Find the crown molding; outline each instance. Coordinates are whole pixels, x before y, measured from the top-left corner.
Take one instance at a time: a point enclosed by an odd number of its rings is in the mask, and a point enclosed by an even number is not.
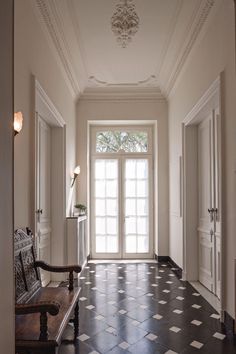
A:
[[[197,118],[198,114],[205,108],[206,110],[208,109],[207,105],[211,102],[212,102],[210,109],[214,106],[218,107],[216,106],[219,104],[220,98],[220,91],[222,79],[222,72],[221,75],[216,78],[215,80],[203,95],[194,106],[190,112],[186,115],[182,123],[186,126],[193,122],[193,120]]]
[[[196,13],[192,20],[192,22],[187,36],[181,49],[174,66],[173,69],[166,70],[167,74],[165,75],[161,70],[160,75],[160,86],[163,93],[166,97],[169,97],[173,88],[174,88],[176,82],[181,73],[190,54],[202,31],[209,19],[211,11],[217,1],[218,0],[202,0]],[[167,58],[167,63],[166,67],[170,66]],[[167,54],[168,57],[168,51]]]
[[[36,107],[36,111],[38,110],[39,106],[43,104],[48,110],[60,127],[63,127],[65,124],[65,122],[62,116],[55,106],[46,93],[42,87],[39,82],[36,78],[34,78],[35,84],[35,95]]]
[[[149,100],[154,101],[159,100],[157,101],[164,100],[165,102],[165,98],[161,92],[159,88],[149,87],[135,87],[119,86],[119,88],[115,85],[111,87],[86,88],[83,93],[80,97],[80,100],[110,100],[114,101],[131,100]]]
[[[78,98],[82,90],[81,89],[76,77],[68,47],[63,31],[60,20],[58,17],[56,9],[56,4],[54,4],[54,0],[49,1],[45,0],[34,0],[32,3],[36,12],[36,15],[39,20],[45,34],[55,55],[60,66],[62,70],[67,83],[74,98]]]

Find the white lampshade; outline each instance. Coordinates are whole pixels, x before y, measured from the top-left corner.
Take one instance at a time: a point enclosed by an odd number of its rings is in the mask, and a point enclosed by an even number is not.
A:
[[[80,166],[79,165],[75,167],[74,172],[75,175],[79,175],[80,173]]]
[[[22,112],[17,112],[15,113],[14,114],[14,128],[15,134],[19,133],[22,129],[23,125],[23,116]]]

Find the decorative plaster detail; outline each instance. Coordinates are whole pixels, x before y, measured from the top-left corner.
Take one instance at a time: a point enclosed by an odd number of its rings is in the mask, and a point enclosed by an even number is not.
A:
[[[152,75],[147,78],[147,79],[139,81],[135,83],[123,83],[117,84],[106,82],[107,81],[102,81],[98,79],[94,76],[90,76],[88,80],[88,87],[131,87],[152,87],[159,88],[158,81],[157,77],[154,75]]]
[[[181,53],[178,58],[174,69],[169,77],[167,84],[164,84],[164,91],[166,96],[169,96],[170,93],[188,57],[201,31],[208,18],[210,12],[215,3],[215,0],[207,0],[203,1],[204,5],[200,10],[198,14],[195,22],[190,33],[190,35],[187,42],[183,47]]]
[[[165,100],[165,98],[157,87],[127,87],[128,86],[117,87],[117,85],[112,86],[114,87],[109,86],[93,88],[89,88],[85,89],[83,93],[80,97],[81,100],[110,100],[114,101],[127,100]]]
[[[116,9],[111,19],[111,28],[114,34],[117,38],[117,42],[121,45],[122,48],[126,48],[131,41],[133,36],[135,35],[139,28],[139,18],[135,10],[135,6],[132,2],[132,0],[120,0],[120,3],[116,5]]]
[[[71,86],[73,93],[77,98],[80,93],[80,88],[75,75],[71,61],[69,57],[68,47],[66,41],[62,32],[60,21],[58,18],[56,19],[56,12],[51,10],[50,6],[53,6],[53,2],[49,3],[44,0],[35,0],[35,5],[41,16],[43,22],[53,43],[54,47],[59,58],[65,73]]]

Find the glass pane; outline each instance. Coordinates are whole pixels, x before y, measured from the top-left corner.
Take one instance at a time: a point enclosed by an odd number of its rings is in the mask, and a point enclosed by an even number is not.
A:
[[[106,251],[106,237],[104,236],[97,236],[96,239],[96,252],[101,253],[107,252]]]
[[[106,227],[105,222],[105,218],[96,217],[96,234],[101,234],[99,235],[103,234],[101,235],[105,234],[105,229]]]
[[[126,252],[129,253],[136,253],[136,236],[127,236],[126,239]]]
[[[125,221],[126,229],[126,235],[131,234],[136,234],[137,230],[136,232],[136,218],[134,217],[126,217]]]
[[[147,164],[147,160],[138,160],[137,163],[137,178],[140,179],[147,178],[147,171],[148,173]]]
[[[107,199],[106,202],[106,214],[110,216],[116,216],[117,214],[117,199]]]
[[[148,242],[148,237],[146,236],[139,236],[137,239],[137,252],[140,253],[144,253],[148,252],[148,247],[149,249]]]
[[[106,178],[109,179],[116,179],[117,177],[117,162],[113,160],[108,160],[106,163]]]
[[[106,183],[106,197],[116,197],[117,195],[117,180],[107,180]]]
[[[126,199],[125,210],[125,212],[127,216],[131,216],[136,215],[136,203],[135,199]]]
[[[95,165],[95,175],[97,179],[104,179],[105,177],[105,164],[104,160],[96,160]]]
[[[137,199],[137,215],[147,215],[148,211],[148,199]]]
[[[105,206],[105,199],[96,199],[95,204],[96,204],[95,213],[96,216],[104,216],[105,214],[106,209]]]
[[[108,217],[106,220],[106,230],[108,234],[116,235],[117,233],[117,218],[112,218]]]
[[[136,161],[134,160],[127,160],[126,165],[126,179],[132,179],[136,178]]]
[[[147,184],[148,184],[147,180],[143,180],[145,181],[137,181],[137,196],[140,197],[146,197],[147,195]]]
[[[126,197],[135,197],[136,191],[136,182],[134,179],[133,181],[127,180],[125,185],[126,193]]]
[[[148,227],[147,218],[145,217],[138,217],[137,220],[137,228],[138,234],[147,234],[148,232]]]
[[[107,236],[107,252],[116,253],[118,250],[118,242],[117,237],[111,236]]]
[[[105,181],[96,181],[95,184],[95,196],[98,197],[104,197],[105,193]]]
[[[96,133],[96,152],[105,153],[115,153],[121,150],[128,152],[148,152],[148,136],[147,132],[143,131],[117,131],[101,131]]]

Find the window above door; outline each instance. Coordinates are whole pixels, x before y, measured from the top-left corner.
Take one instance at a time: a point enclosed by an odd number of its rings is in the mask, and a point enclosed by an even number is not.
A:
[[[93,154],[135,154],[144,153],[148,154],[152,151],[152,146],[151,131],[149,127],[110,127],[94,127],[93,132],[93,143],[92,150]]]

